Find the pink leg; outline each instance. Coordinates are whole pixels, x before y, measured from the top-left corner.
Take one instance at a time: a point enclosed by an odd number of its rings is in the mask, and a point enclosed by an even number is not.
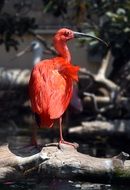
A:
[[[63,140],[62,127],[62,118],[60,116],[59,121],[60,133],[60,142],[61,142],[65,141]]]
[[[63,139],[62,128],[62,117],[59,118],[59,122],[60,134],[60,139],[59,143],[70,145],[74,147],[75,148],[77,148],[77,145],[73,143],[68,142]]]

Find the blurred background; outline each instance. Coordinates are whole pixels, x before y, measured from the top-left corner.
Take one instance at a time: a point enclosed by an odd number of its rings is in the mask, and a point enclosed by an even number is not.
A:
[[[31,110],[28,95],[28,83],[31,70],[38,60],[50,58],[57,54],[53,46],[52,39],[55,32],[59,29],[65,27],[69,28],[75,31],[82,32],[98,36],[109,44],[108,48],[99,42],[92,39],[72,40],[68,44],[72,57],[72,64],[80,66],[79,81],[75,88],[71,103],[64,116],[64,135],[67,140],[79,142],[80,146],[79,151],[93,156],[104,157],[109,157],[124,151],[130,153],[129,147],[130,133],[130,49],[130,0],[119,0],[65,0],[1,0],[0,3],[0,144],[13,143],[19,146],[29,145],[31,139],[32,129],[36,124]],[[50,142],[56,142],[59,136],[57,126],[52,129],[38,129],[38,144],[44,144]],[[78,104],[75,100],[75,97],[78,97]]]

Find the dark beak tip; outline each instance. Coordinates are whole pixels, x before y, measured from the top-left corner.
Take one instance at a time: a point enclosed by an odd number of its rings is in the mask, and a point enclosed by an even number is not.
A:
[[[98,37],[87,34],[78,32],[74,32],[74,36],[75,38],[88,37],[93,38],[101,42],[107,46],[109,49],[110,45],[110,44],[99,38]]]

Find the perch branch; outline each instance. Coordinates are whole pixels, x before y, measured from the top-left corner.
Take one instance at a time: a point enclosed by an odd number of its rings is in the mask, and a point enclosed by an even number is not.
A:
[[[12,90],[19,87],[24,86],[26,86],[28,83],[30,75],[30,70],[26,69],[23,70],[19,69],[8,69],[0,68],[0,90],[8,90],[6,91]]]
[[[34,154],[30,156],[18,156],[17,152],[13,153],[7,146],[0,147],[0,181],[15,180],[20,180],[24,178],[26,179],[33,174],[35,177],[40,175],[43,179],[47,177],[52,178],[57,178],[61,179],[74,180],[79,179],[77,180],[96,181],[114,183],[115,181],[122,182],[126,180],[130,183],[130,161],[125,159],[128,159],[129,155],[123,152],[118,155],[111,158],[98,158],[83,154],[79,152],[73,147],[69,145],[65,145],[61,144],[60,147],[56,145],[57,146],[48,146],[42,148],[41,152]]]

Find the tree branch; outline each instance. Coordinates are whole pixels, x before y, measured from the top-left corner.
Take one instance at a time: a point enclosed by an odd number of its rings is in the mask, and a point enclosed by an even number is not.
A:
[[[95,135],[106,136],[116,136],[122,135],[129,136],[130,132],[129,125],[130,127],[130,120],[126,120],[120,119],[122,120],[116,120],[102,121],[98,120],[92,121],[86,121],[82,122],[80,126],[77,126],[69,128],[69,131],[68,131],[71,136],[74,136],[83,139],[81,140],[86,139],[86,136],[93,136],[95,133]]]
[[[123,152],[118,155],[111,158],[98,158],[83,154],[79,152],[73,147],[69,145],[60,144],[60,146],[57,145],[44,147],[39,153],[34,153],[30,156],[22,156],[18,154],[19,149],[15,150],[11,150],[10,147],[4,146],[0,147],[0,181],[15,180],[19,181],[22,177],[26,179],[33,174],[41,176],[43,179],[47,177],[52,178],[57,178],[61,179],[74,180],[78,179],[81,180],[106,182],[113,183],[118,180],[120,183],[127,179],[130,183],[130,161],[125,161],[129,156],[128,154]]]
[[[113,59],[113,58],[110,51],[109,50],[105,58],[103,59],[100,67],[97,74],[93,74],[89,72],[85,69],[84,69],[81,68],[80,72],[82,77],[82,74],[86,74],[88,76],[92,79],[93,79],[93,81],[97,83],[102,84],[102,86],[109,90],[110,92],[119,90],[119,86],[112,81],[106,78],[106,75],[108,67],[111,63]]]

